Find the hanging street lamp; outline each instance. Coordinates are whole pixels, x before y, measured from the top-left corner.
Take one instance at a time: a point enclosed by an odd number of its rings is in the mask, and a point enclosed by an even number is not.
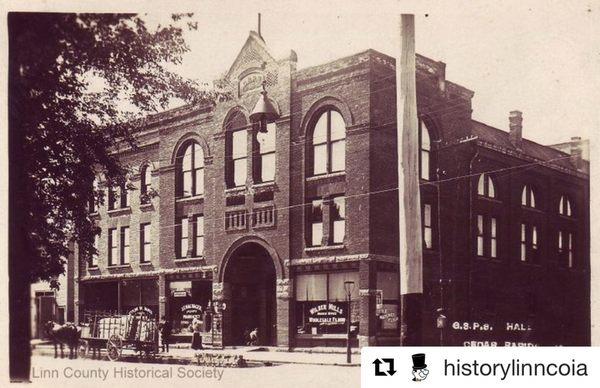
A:
[[[259,127],[258,131],[265,133],[267,132],[267,124],[271,123],[278,119],[280,116],[275,105],[271,99],[267,96],[266,85],[266,81],[263,81],[261,94],[256,103],[252,112],[249,117],[250,121],[254,123],[259,123]]]

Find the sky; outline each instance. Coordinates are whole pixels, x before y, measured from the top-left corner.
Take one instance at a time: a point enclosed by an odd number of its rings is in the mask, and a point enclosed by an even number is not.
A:
[[[522,0],[497,2],[477,1],[463,3],[438,1],[435,6],[395,1],[368,2],[346,1],[288,3],[284,1],[254,2],[192,2],[191,7],[199,24],[198,30],[185,35],[191,49],[179,71],[189,77],[209,82],[226,72],[247,38],[249,31],[257,29],[257,13],[262,12],[262,35],[276,58],[284,58],[293,49],[298,55],[298,68],[316,65],[371,48],[395,56],[398,43],[398,14],[403,12],[416,13],[416,52],[433,59],[446,62],[446,78],[474,91],[473,118],[504,130],[508,130],[508,112],[515,109],[523,112],[523,136],[544,144],[551,144],[568,141],[573,136],[590,137],[599,126],[598,103],[600,99],[600,86],[597,82],[600,59],[599,29],[600,1],[543,2]],[[165,16],[153,13],[148,17],[160,19]]]

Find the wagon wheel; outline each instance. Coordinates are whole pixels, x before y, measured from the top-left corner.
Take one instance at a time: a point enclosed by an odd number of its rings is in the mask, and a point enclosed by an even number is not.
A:
[[[86,340],[84,340],[80,339],[78,344],[77,353],[78,353],[78,357],[84,358],[88,356],[89,352],[89,342]]]
[[[108,340],[106,345],[107,353],[109,360],[114,361],[118,360],[121,357],[123,344],[120,336],[116,335],[112,335]]]

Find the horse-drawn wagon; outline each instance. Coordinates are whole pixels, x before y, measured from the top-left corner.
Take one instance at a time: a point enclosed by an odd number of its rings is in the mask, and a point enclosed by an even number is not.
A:
[[[91,353],[94,358],[97,351],[99,357],[102,349],[106,350],[107,357],[113,361],[117,360],[122,357],[124,350],[130,350],[143,357],[150,357],[156,354],[158,350],[158,326],[156,320],[142,314],[121,315],[108,312],[89,312],[84,314],[84,319],[81,326],[81,336],[79,341],[78,352],[80,356],[85,357]]]

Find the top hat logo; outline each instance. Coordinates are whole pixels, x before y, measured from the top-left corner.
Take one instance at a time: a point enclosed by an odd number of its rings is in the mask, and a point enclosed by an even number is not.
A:
[[[417,354],[413,354],[412,357],[413,365],[413,369],[416,370],[426,369],[428,367],[425,363],[425,354],[423,353],[419,353]]]

